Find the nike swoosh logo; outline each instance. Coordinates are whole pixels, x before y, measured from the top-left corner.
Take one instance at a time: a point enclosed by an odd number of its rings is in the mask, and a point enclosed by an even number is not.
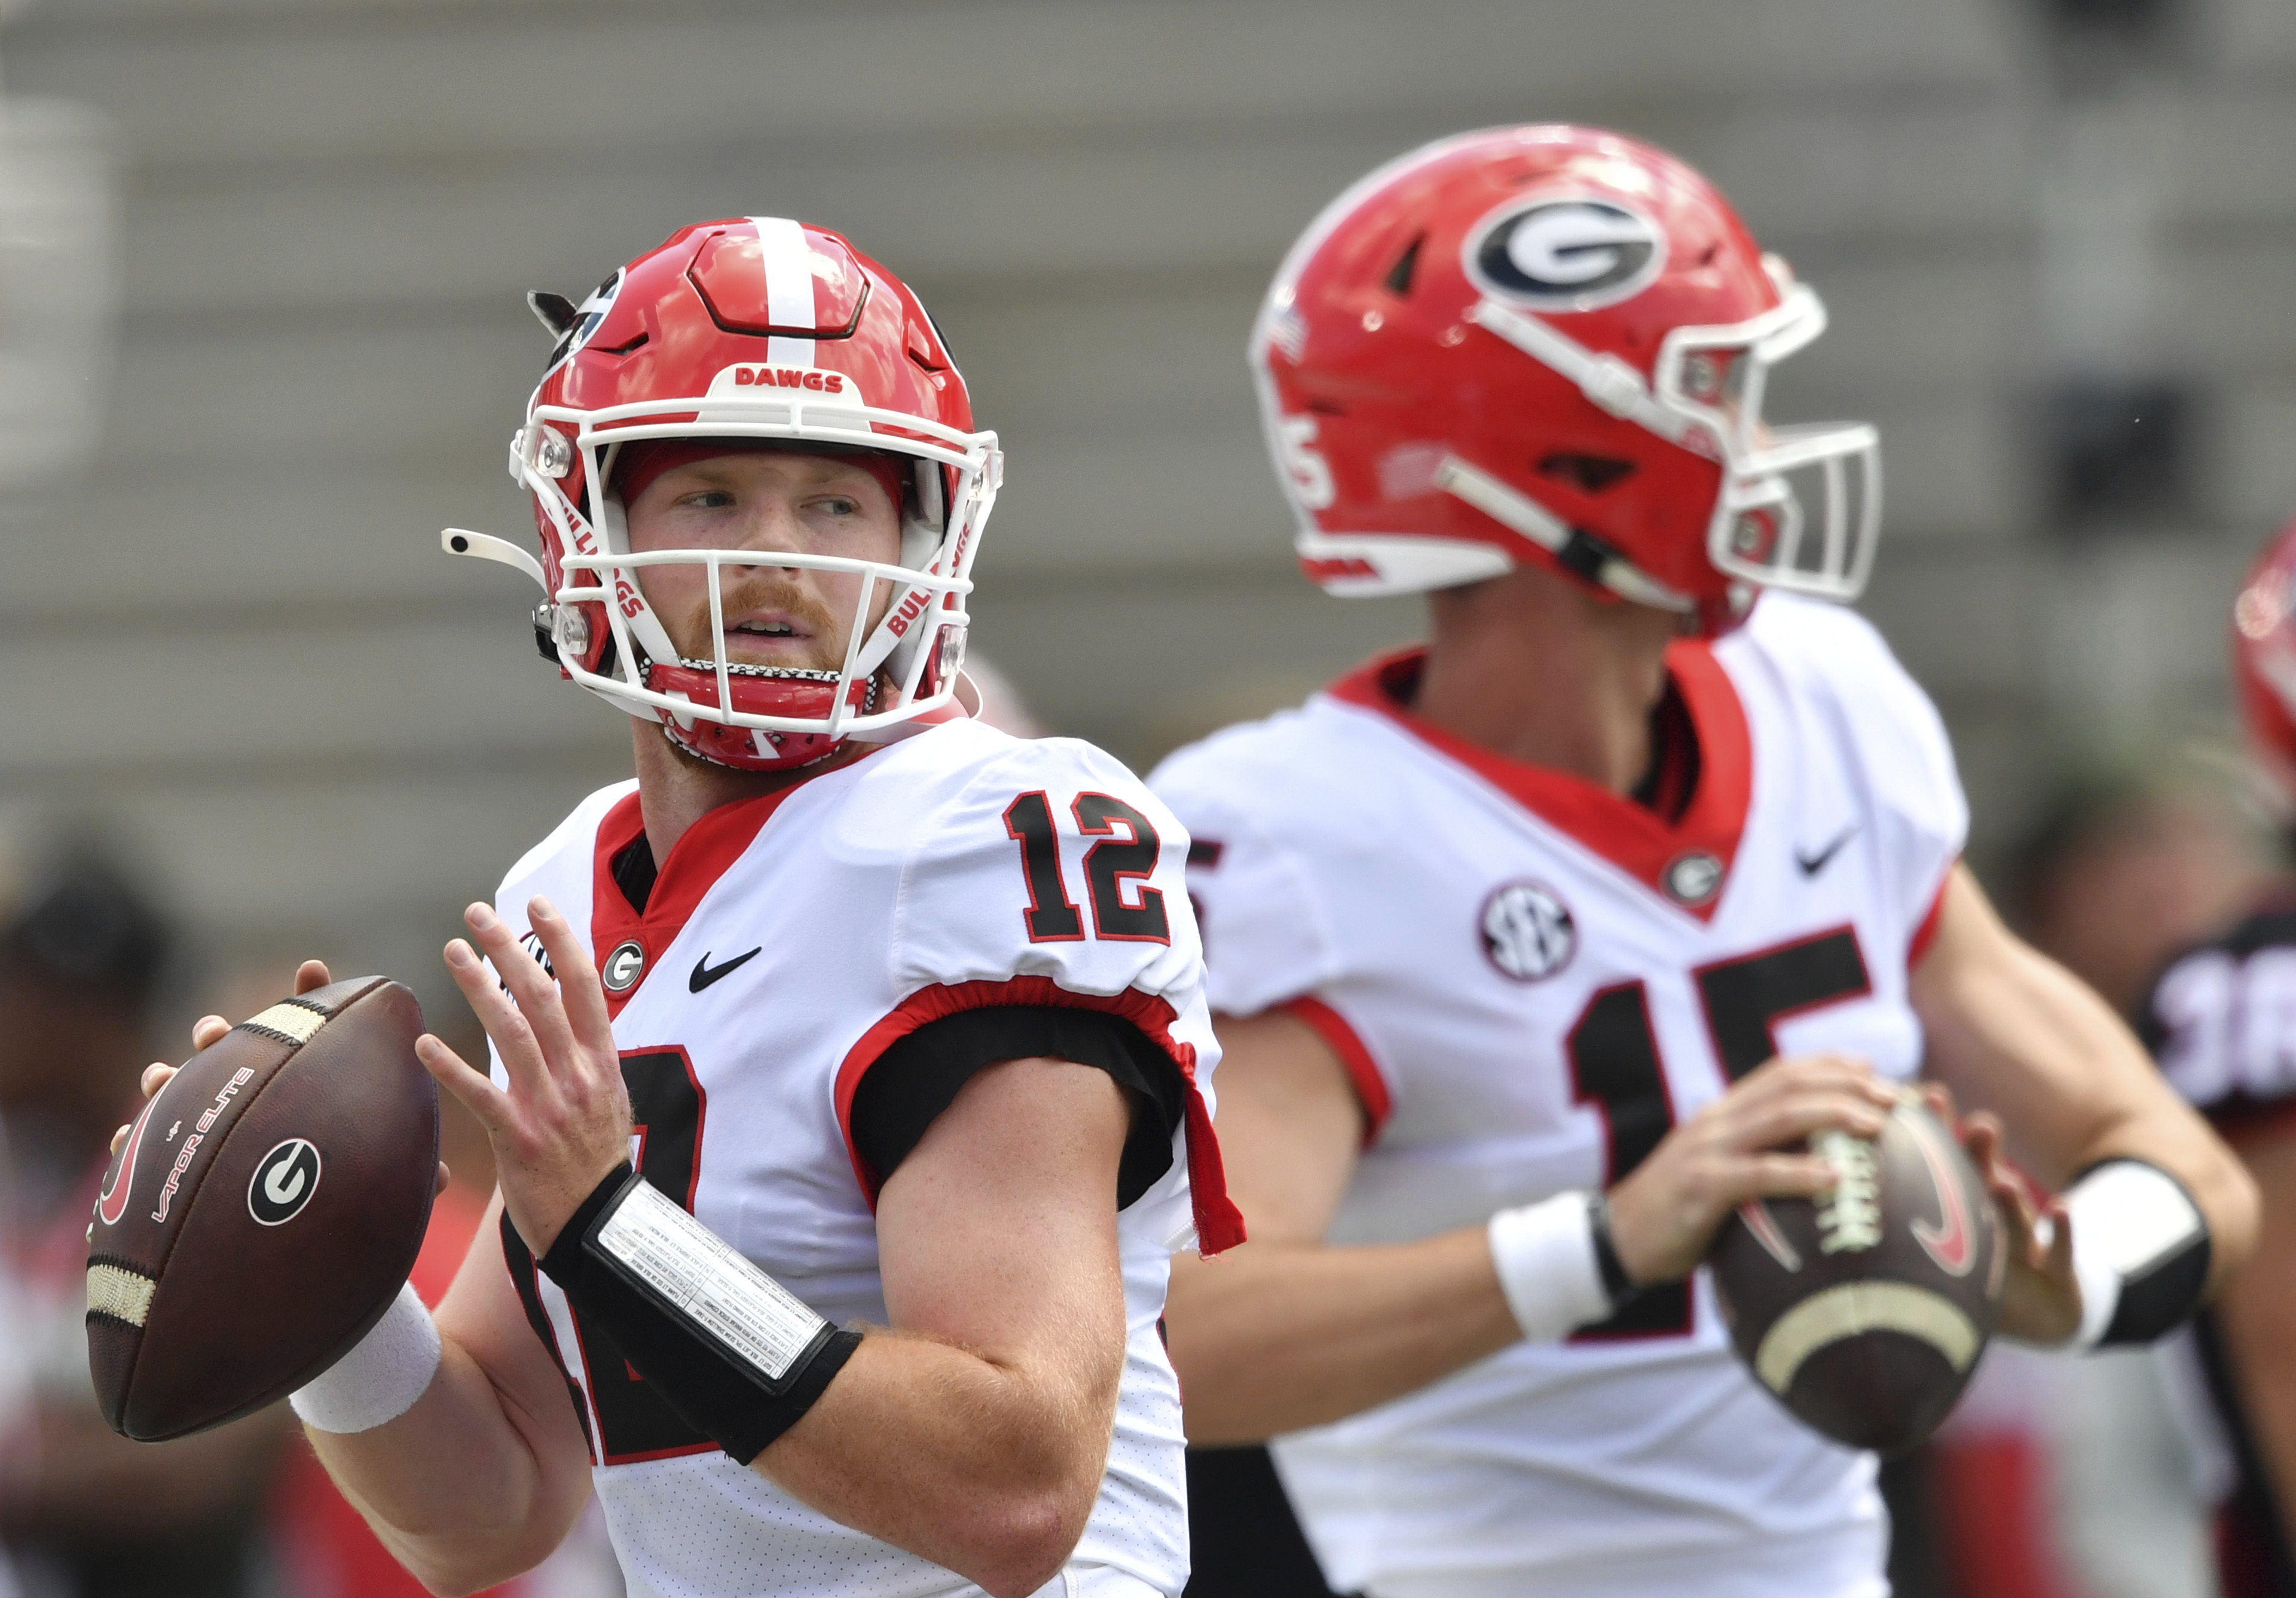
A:
[[[1976,1238],[1956,1173],[1938,1143],[1934,1123],[1917,1113],[1907,1118],[1907,1125],[1921,1152],[1940,1205],[1940,1225],[1916,1219],[1910,1228],[1916,1241],[1939,1268],[1955,1276],[1966,1275],[1974,1266]]]
[[[689,982],[689,991],[696,995],[745,963],[762,952],[762,945],[713,968],[709,964],[709,954],[706,951],[693,971]]]
[[[134,1123],[109,1184],[100,1193],[96,1213],[105,1225],[118,1225],[127,1212],[137,1157],[147,1127],[161,1094],[154,1094]]]
[[[1795,860],[1805,876],[1815,877],[1857,832],[1857,824],[1854,822],[1841,833],[1815,854],[1804,854],[1798,847],[1794,852]]]

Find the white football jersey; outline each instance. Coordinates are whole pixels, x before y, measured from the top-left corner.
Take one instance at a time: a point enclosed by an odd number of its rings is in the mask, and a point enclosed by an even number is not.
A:
[[[873,1207],[879,1177],[854,1145],[849,1114],[862,1074],[899,1037],[943,1015],[990,1005],[1072,1005],[1122,1015],[1170,1054],[1192,1085],[1170,1169],[1118,1217],[1129,1338],[1107,1472],[1070,1576],[1104,1587],[1119,1573],[1177,1594],[1188,1569],[1178,1388],[1158,1333],[1171,1253],[1201,1235],[1208,1249],[1234,1241],[1205,1101],[1218,1053],[1202,996],[1201,950],[1184,889],[1185,832],[1130,772],[1093,747],[1071,740],[1021,741],[967,721],[925,730],[782,792],[709,811],[663,860],[642,914],[611,877],[611,863],[643,831],[635,783],[594,793],[508,875],[498,912],[524,936],[530,897],[545,894],[586,937],[607,993],[636,1122],[633,1155],[640,1174],[832,1323],[886,1321]],[[596,1487],[632,1594],[646,1598],[752,1594],[915,1598],[979,1591],[949,1570],[832,1520],[783,1492],[688,1427],[585,1326],[513,1238],[505,1239],[521,1296],[566,1379],[594,1455]]]
[[[1966,809],[1939,719],[1869,626],[1849,611],[1775,595],[1719,643],[1678,643],[1669,672],[1697,736],[1700,771],[1678,822],[1570,775],[1502,758],[1418,723],[1395,701],[1420,667],[1416,651],[1378,661],[1292,712],[1226,732],[1171,757],[1150,784],[1187,826],[1214,1010],[1243,1016],[1287,1006],[1325,1037],[1354,1078],[1371,1130],[1329,1237],[1339,1244],[1406,1242],[1482,1221],[1496,1209],[1617,1180],[1681,1121],[1773,1054],[1843,1050],[1899,1078],[1916,1073],[1923,1048],[1906,978],[1965,834]],[[1396,1598],[1553,1593],[1750,1598],[1882,1593],[1886,1533],[1873,1461],[1805,1430],[1734,1358],[1704,1271],[1555,1346],[1517,1345],[1390,1404],[1275,1444],[1276,1464],[1333,1589]]]

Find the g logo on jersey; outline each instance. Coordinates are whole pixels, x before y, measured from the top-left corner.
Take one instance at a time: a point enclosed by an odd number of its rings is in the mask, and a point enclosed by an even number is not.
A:
[[[1550,197],[1539,200],[1513,201],[1480,222],[1468,237],[1463,263],[1471,280],[1498,299],[1539,310],[1587,311],[1628,299],[1653,282],[1666,264],[1666,236],[1654,221],[1613,200]]]
[[[1716,856],[1702,850],[1694,850],[1678,856],[1669,863],[1662,874],[1662,882],[1668,896],[1685,906],[1696,907],[1710,900],[1720,887],[1724,873],[1723,865]]]
[[[275,1145],[262,1158],[250,1179],[247,1201],[251,1217],[260,1225],[273,1227],[291,1220],[305,1208],[317,1187],[321,1173],[321,1159],[316,1147],[307,1140],[292,1137]]]
[[[1517,881],[1500,886],[1487,897],[1480,916],[1480,932],[1487,958],[1504,975],[1521,982],[1537,981],[1560,971],[1576,953],[1576,922],[1567,906],[1551,889],[1536,881]]]
[[[629,940],[614,947],[600,969],[601,981],[607,991],[617,995],[626,993],[636,986],[644,973],[646,955],[643,947],[636,940]]]

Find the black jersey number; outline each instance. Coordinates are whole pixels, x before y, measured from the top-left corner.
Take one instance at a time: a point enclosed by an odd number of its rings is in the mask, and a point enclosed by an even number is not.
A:
[[[1775,1055],[1775,1024],[1792,1014],[1870,994],[1870,980],[1854,930],[1845,927],[1708,966],[1693,972],[1710,1035],[1725,1074],[1734,1083]],[[1576,1102],[1595,1104],[1605,1126],[1605,1188],[1624,1177],[1645,1159],[1675,1125],[1674,1108],[1650,1018],[1646,986],[1636,979],[1602,989],[1591,998],[1565,1040]],[[1687,1334],[1692,1329],[1692,1294],[1685,1282],[1658,1287],[1638,1295],[1609,1319],[1575,1333],[1573,1341]]]
[[[705,1095],[683,1048],[626,1052],[620,1061],[635,1120],[633,1166],[644,1179],[691,1213],[699,1176],[698,1156],[706,1109]],[[691,1427],[652,1391],[599,1332],[570,1311],[587,1376],[600,1434],[590,1440],[600,1461],[607,1465],[715,1448],[712,1438]],[[506,1258],[530,1323],[555,1358],[557,1345],[537,1291],[537,1274],[533,1258],[504,1215],[502,1230]],[[587,1414],[571,1375],[562,1365],[586,1434]]]
[[[1070,808],[1078,835],[1097,840],[1084,856],[1095,939],[1170,943],[1169,925],[1161,890],[1145,886],[1158,862],[1161,841],[1153,824],[1137,807],[1111,795],[1091,792],[1078,795]],[[1031,943],[1080,941],[1085,936],[1082,914],[1070,894],[1062,865],[1060,840],[1048,796],[1041,791],[1018,795],[1003,815],[1006,832],[1020,845],[1028,905],[1022,915]]]

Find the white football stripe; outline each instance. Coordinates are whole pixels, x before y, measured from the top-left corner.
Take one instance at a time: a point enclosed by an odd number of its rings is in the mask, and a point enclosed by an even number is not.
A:
[[[110,1264],[96,1264],[88,1268],[86,1305],[89,1312],[103,1314],[138,1327],[144,1326],[157,1282],[152,1279]]]
[[[1933,1346],[1956,1372],[1966,1369],[1983,1344],[1976,1327],[1964,1312],[1942,1296],[1909,1284],[1883,1281],[1843,1282],[1803,1300],[1780,1318],[1761,1340],[1754,1363],[1759,1375],[1775,1393],[1785,1394],[1805,1361],[1820,1349],[1838,1340],[1876,1329],[1897,1332]]]
[[[758,234],[767,283],[768,321],[773,327],[817,327],[810,253],[800,224],[791,218],[750,217]],[[770,337],[767,357],[771,364],[809,368],[814,365],[815,341],[809,339]]]
[[[308,1043],[328,1019],[325,1015],[308,1007],[290,1002],[282,1002],[268,1008],[242,1024],[246,1027],[283,1035],[299,1043]]]

